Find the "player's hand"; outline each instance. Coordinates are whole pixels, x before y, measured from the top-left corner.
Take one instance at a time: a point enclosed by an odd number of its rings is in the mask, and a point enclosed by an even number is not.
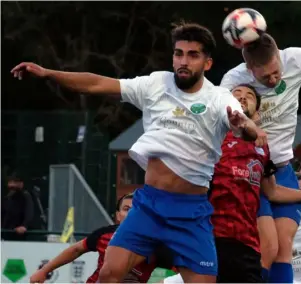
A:
[[[227,109],[227,113],[229,122],[231,126],[237,129],[243,129],[245,126],[247,119],[245,115],[236,110],[232,112],[232,110],[230,106],[228,106]]]
[[[36,76],[42,78],[46,77],[48,74],[48,69],[42,67],[34,63],[28,62],[23,62],[19,64],[12,69],[11,72],[16,79],[17,77],[20,81],[23,77],[25,72],[27,72]]]
[[[258,127],[256,132],[257,134],[257,139],[255,141],[255,145],[258,147],[262,147],[267,144],[267,134],[261,129],[259,128]]]
[[[254,139],[255,140],[255,144],[257,147],[261,147],[267,144],[267,134],[261,129],[253,122],[244,115],[244,114],[237,111],[232,112],[231,106],[230,108],[228,105],[227,109],[227,113],[230,125],[231,125],[232,130],[237,131],[242,130],[246,131],[247,128],[248,135]]]
[[[46,273],[42,270],[41,269],[39,270],[33,274],[30,278],[30,283],[43,283],[45,282],[47,277],[47,273]]]
[[[23,234],[27,231],[26,227],[22,226],[18,226],[20,227],[16,227],[15,230],[18,234]]]

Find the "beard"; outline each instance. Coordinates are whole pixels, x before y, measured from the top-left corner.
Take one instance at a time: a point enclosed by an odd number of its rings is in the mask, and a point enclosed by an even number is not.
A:
[[[244,113],[247,117],[251,119],[252,117],[251,112],[250,114],[249,110],[245,110]]]
[[[253,119],[257,113],[256,109],[255,111],[255,108],[252,107],[248,108],[248,105],[245,105],[241,104],[242,110],[243,108],[243,112],[249,119],[253,120]]]
[[[182,78],[178,76],[177,72],[174,72],[174,79],[176,84],[179,89],[184,90],[190,89],[192,87],[200,80],[203,74],[203,70],[201,70],[198,72],[192,73],[192,72],[185,69],[185,71],[190,73],[191,76],[187,78]]]

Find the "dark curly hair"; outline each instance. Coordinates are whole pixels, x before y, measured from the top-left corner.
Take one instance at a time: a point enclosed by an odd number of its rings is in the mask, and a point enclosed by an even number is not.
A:
[[[172,24],[173,28],[171,34],[171,35],[173,47],[174,49],[176,42],[183,40],[188,41],[195,41],[203,45],[203,53],[208,56],[211,56],[214,51],[216,47],[216,42],[212,33],[209,29],[196,23],[187,23],[183,21],[182,21],[178,24]]]

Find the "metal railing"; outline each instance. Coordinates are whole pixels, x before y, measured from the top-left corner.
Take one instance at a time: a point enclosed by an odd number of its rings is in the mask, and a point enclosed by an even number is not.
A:
[[[63,229],[68,209],[72,207],[74,208],[74,230],[82,232],[91,232],[96,229],[112,224],[114,223],[100,202],[75,165],[71,164],[65,165],[50,165],[49,195],[48,231],[57,231],[61,232]]]
[[[1,240],[8,241],[13,241],[40,242],[61,242],[60,237],[62,233],[61,231],[57,231],[37,230],[29,230],[23,235],[18,235],[14,230],[8,229],[1,229]],[[72,237],[68,242],[72,243],[76,241],[79,241],[83,239],[88,236],[91,232],[80,232],[78,231],[73,233]]]

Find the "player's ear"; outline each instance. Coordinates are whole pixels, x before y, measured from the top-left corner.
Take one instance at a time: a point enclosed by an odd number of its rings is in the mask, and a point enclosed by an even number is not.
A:
[[[213,64],[213,59],[210,57],[208,57],[205,62],[204,69],[206,71],[210,70]]]

